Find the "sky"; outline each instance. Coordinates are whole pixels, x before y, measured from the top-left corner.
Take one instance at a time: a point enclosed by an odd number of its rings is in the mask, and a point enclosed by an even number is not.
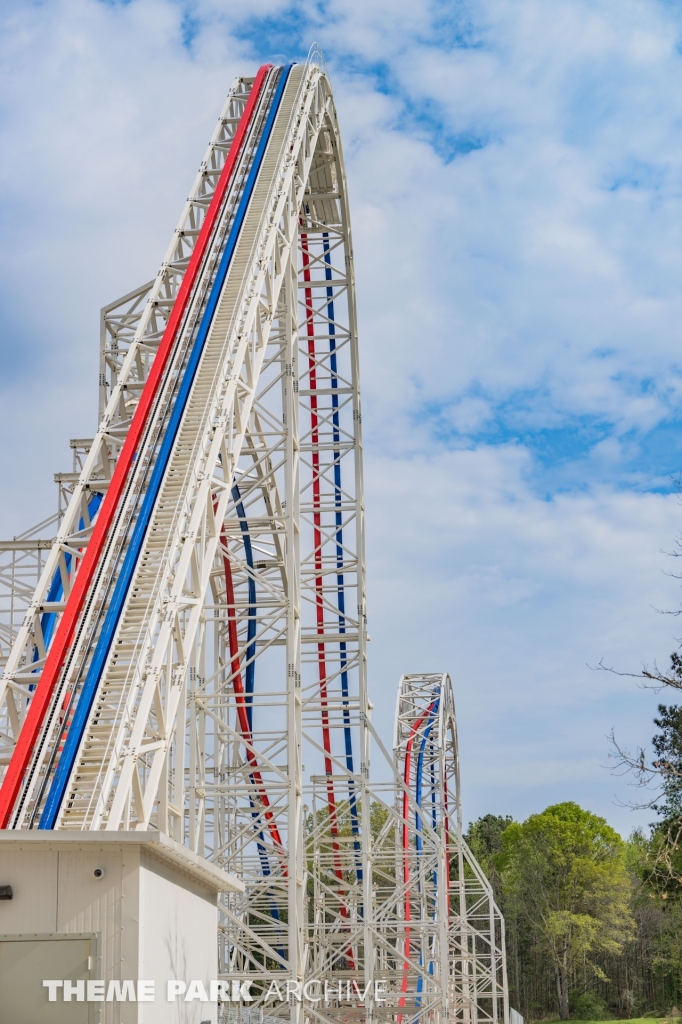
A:
[[[611,729],[626,748],[650,744],[658,695],[627,676],[597,670],[600,663],[626,673],[667,661],[682,636],[680,585],[671,553],[682,528],[682,221],[682,6],[665,0],[252,0],[246,5],[214,0],[4,0],[0,12],[0,535],[12,536],[55,511],[54,471],[70,469],[69,437],[92,436],[96,426],[99,307],[155,276],[232,79],[267,61],[302,60],[315,40],[325,53],[339,114],[348,174],[358,291],[366,468],[370,682],[377,720],[388,740],[398,679],[403,672],[449,671],[458,709],[465,820],[490,812],[523,817],[568,798],[605,817],[625,835],[654,816],[627,806],[643,797],[609,762]]]

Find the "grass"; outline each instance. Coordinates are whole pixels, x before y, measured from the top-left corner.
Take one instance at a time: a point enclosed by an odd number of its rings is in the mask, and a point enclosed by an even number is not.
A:
[[[558,1018],[555,1020],[543,1022],[543,1024],[653,1024],[653,1020],[658,1024],[682,1024],[681,1018],[667,1018],[663,1015],[658,1016],[653,1014],[645,1017],[619,1020],[614,1019],[595,1021],[578,1021],[560,1022]]]

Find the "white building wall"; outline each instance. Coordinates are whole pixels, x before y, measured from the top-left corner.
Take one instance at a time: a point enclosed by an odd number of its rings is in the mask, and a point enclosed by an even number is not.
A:
[[[91,978],[112,979],[138,978],[138,882],[140,849],[137,845],[122,849],[109,846],[91,848],[90,844],[84,848],[59,852],[56,931],[60,933],[96,933],[98,937],[98,961],[91,971]],[[113,1002],[101,1004],[101,1024],[138,1024],[137,1007]],[[94,869],[103,869],[104,876],[96,879]]]
[[[12,900],[0,901],[0,934],[20,934],[25,932],[50,933],[57,932],[58,852],[54,850],[34,850],[17,847],[2,850],[0,857],[0,885],[12,885],[14,896]]]
[[[139,860],[141,847],[132,845],[124,850],[108,845],[66,850],[52,847],[46,842],[39,851],[24,846],[14,849],[0,848],[0,884],[12,884],[13,900],[0,902],[0,934],[46,934],[92,933],[97,936],[97,960],[91,967],[89,978],[116,979],[138,977]],[[137,1024],[137,1006],[114,1003],[101,1004],[101,1024]],[[95,867],[104,869],[104,876],[98,879],[94,876]]]
[[[154,1003],[108,1002],[98,1003],[89,1018],[100,1024],[216,1024],[217,1005],[202,1001],[167,1003],[167,980],[201,980],[209,993],[209,982],[217,977],[217,893],[241,884],[165,838],[148,840],[130,834],[118,841],[113,834],[101,842],[99,836],[58,833],[31,833],[26,836],[16,833],[0,833],[0,885],[12,885],[13,899],[0,901],[0,936],[32,936],[38,938],[70,934],[96,939],[87,977],[91,979],[116,980],[153,980],[157,986]],[[95,869],[103,870],[103,877],[95,877]]]
[[[139,978],[155,981],[157,997],[154,1004],[140,1004],[139,1024],[201,1024],[204,1020],[216,1024],[217,1004],[195,1001],[186,1003],[180,995],[173,1004],[166,1001],[167,980],[178,979],[188,982],[194,979],[202,981],[208,994],[210,981],[217,978],[217,897],[182,872],[152,857],[143,849],[140,874],[141,938]]]

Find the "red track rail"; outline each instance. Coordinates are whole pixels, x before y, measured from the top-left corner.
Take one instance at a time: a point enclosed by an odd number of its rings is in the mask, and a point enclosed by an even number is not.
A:
[[[405,931],[403,969],[403,974],[399,1006],[404,1007],[408,981],[409,961],[411,949],[411,931],[410,927],[411,915],[410,891],[406,891],[404,908],[405,916]],[[404,781],[407,790],[411,789],[412,753],[415,736],[421,728],[424,722],[431,714],[435,706],[435,700],[422,714],[413,726],[407,742],[405,756]],[[410,880],[409,857],[409,801],[407,792],[403,790],[402,811],[403,823],[402,827],[403,865],[403,881],[406,887]],[[398,1015],[398,1024],[402,1023],[402,1015]]]
[[[316,626],[318,635],[324,635],[325,627],[322,564],[322,548],[320,476],[319,437],[319,419],[317,397],[314,393],[317,387],[317,373],[313,300],[311,288],[304,288],[306,317],[311,420],[313,519],[314,562],[316,571],[315,586]],[[322,728],[325,770],[327,778],[327,799],[335,876],[342,882],[343,876],[338,839],[338,817],[333,783],[330,778],[333,773],[331,742],[331,733],[329,725],[326,656],[325,643],[321,641],[318,645],[318,672],[322,713]],[[311,282],[309,247],[307,234],[301,233],[302,260],[304,281]],[[340,912],[343,918],[348,919],[348,908],[343,891],[339,891]],[[351,970],[355,970],[355,958],[349,948],[345,953]]]
[[[159,347],[94,526],[90,541],[50,647],[41,677],[32,698],[0,791],[0,829],[7,827],[32,752],[37,740],[67,653],[73,641],[78,620],[97,565],[104,548],[113,519],[160,383],[173,348],[175,337],[198,277],[226,191],[241,151],[268,72],[273,65],[263,65],[258,71],[210,205],[203,223]]]
[[[251,774],[258,798],[264,810],[269,831],[278,854],[282,857],[285,851],[275,819],[271,810],[269,801],[258,766],[257,758],[253,748],[252,734],[249,725],[248,714],[239,658],[235,598],[231,564],[228,556],[224,553],[227,549],[227,539],[224,531],[219,539],[224,550],[223,559],[226,589],[226,597],[229,646],[233,679],[233,688],[236,698],[238,718]],[[286,864],[283,870],[286,876]]]

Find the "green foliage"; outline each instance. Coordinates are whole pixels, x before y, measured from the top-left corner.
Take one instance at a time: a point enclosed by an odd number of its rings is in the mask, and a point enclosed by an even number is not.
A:
[[[570,1015],[576,1019],[670,1017],[674,1006],[682,1006],[682,902],[679,883],[656,868],[663,841],[659,830],[648,836],[638,828],[625,843],[603,822],[572,804],[551,808],[521,825],[509,822],[498,834],[503,853],[485,853],[487,848],[497,848],[496,828],[492,833],[491,847],[480,841],[480,833],[499,818],[488,816],[469,828],[468,837],[483,865],[484,861],[505,918],[511,1005],[519,1009],[527,1021],[555,1019],[563,990],[570,991]],[[567,866],[573,863],[574,879],[580,880],[585,858],[591,875],[590,861],[602,867],[616,862],[622,886],[624,865],[627,910],[634,924],[610,934],[610,942],[594,942],[591,949],[570,958],[563,982],[551,951],[552,929],[545,928],[548,908],[592,916],[589,908],[571,909],[557,899],[566,888]],[[599,922],[587,922],[587,940],[600,930]],[[541,899],[531,890],[538,888],[556,899]],[[519,864],[520,857],[527,856],[527,865]],[[589,1010],[590,1001],[601,1008]],[[555,927],[563,922],[554,918]],[[584,930],[577,938],[585,939]]]
[[[520,1010],[527,1022],[554,1020],[558,1011],[580,1021],[670,1017],[673,1006],[682,1006],[682,887],[678,878],[660,869],[660,857],[674,846],[659,827],[649,838],[640,828],[626,842],[602,819],[572,803],[555,805],[519,824],[508,816],[485,815],[470,825],[464,837],[492,883],[505,920],[511,1005]],[[385,806],[375,801],[370,808],[370,831],[374,849],[383,851],[374,863],[374,885],[386,889],[395,887],[395,827]],[[326,806],[307,816],[308,856],[312,855],[311,838],[316,831],[324,856],[331,856],[331,824]],[[348,838],[353,830],[349,801],[338,801],[336,823],[339,836]],[[453,862],[451,879],[458,878]]]
[[[572,1010],[571,1017],[581,1021],[599,1021],[609,1019],[611,1015],[609,1013],[604,1000],[593,992],[585,992],[577,997]]]
[[[465,840],[476,858],[484,868],[488,865],[492,857],[503,851],[502,833],[514,822],[512,816],[504,816],[488,814],[471,823],[465,835]]]
[[[389,818],[389,809],[377,801],[373,801],[370,806],[370,829],[373,840],[376,841],[384,831]]]
[[[598,959],[606,954],[617,955],[633,932],[633,920],[629,904],[631,886],[623,840],[603,819],[581,808],[572,801],[548,807],[542,814],[531,815],[523,824],[513,822],[501,833],[503,851],[495,858],[510,908],[532,930],[534,939],[554,969],[560,1017],[568,1018],[570,978],[580,965],[593,976],[605,977]]]
[[[662,774],[662,801],[654,805],[654,809],[660,815],[664,822],[679,820],[682,815],[682,707],[674,705],[668,706],[661,704],[658,708],[658,717],[654,719],[654,723],[661,731],[652,738],[652,743],[657,759],[652,763]],[[682,662],[676,653],[673,657],[673,672],[682,680]]]

